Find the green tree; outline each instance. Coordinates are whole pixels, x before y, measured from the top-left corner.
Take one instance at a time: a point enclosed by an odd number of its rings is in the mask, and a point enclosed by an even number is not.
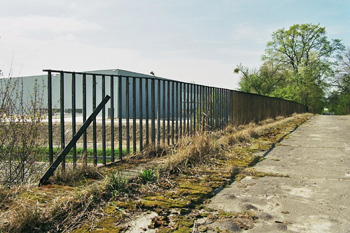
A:
[[[239,83],[241,91],[245,92],[254,93],[262,95],[269,95],[277,86],[281,86],[284,80],[284,76],[281,67],[277,66],[271,62],[265,62],[259,70],[252,70],[239,64],[235,70],[235,74],[241,72],[242,75]]]
[[[342,52],[345,48],[341,41],[337,39],[328,40],[325,28],[319,25],[309,24],[296,24],[287,29],[280,29],[272,34],[272,40],[267,43],[265,53],[262,57],[263,64],[257,72],[252,72],[247,68],[240,65],[234,71],[243,73],[239,84],[242,91],[250,92],[297,101],[309,107],[310,111],[315,112],[319,112],[323,110],[326,90],[330,85],[331,81],[334,76],[337,62],[336,58],[340,58]]]

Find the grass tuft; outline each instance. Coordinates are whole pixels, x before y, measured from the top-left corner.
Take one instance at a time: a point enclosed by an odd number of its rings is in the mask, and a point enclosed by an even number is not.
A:
[[[150,182],[155,182],[153,181],[157,180],[158,176],[153,170],[149,169],[143,169],[142,172],[139,173],[138,176],[141,180],[143,184],[146,184]]]
[[[127,193],[127,186],[128,182],[122,172],[118,171],[118,172],[110,174],[110,175],[106,177],[106,182],[105,180],[106,186],[106,191],[110,193],[112,196],[113,197],[117,197],[123,194]]]

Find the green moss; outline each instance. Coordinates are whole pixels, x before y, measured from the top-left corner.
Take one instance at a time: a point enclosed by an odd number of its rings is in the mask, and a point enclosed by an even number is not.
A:
[[[225,211],[221,212],[218,214],[219,218],[232,218],[236,216],[236,215],[231,212],[223,212]]]
[[[87,225],[83,225],[81,228],[73,230],[72,233],[81,233],[90,232],[89,229],[90,227]]]
[[[181,208],[186,207],[190,205],[190,202],[183,200],[179,198],[175,199],[170,198],[172,197],[160,196],[147,196],[146,198],[145,196],[141,202],[141,206],[144,208],[150,209],[159,208],[165,209],[176,208]]]
[[[249,158],[240,159],[238,158],[234,158],[236,159],[232,159],[227,162],[229,163],[227,164],[236,166],[241,167],[248,167],[251,162],[251,159]]]
[[[173,232],[173,229],[169,228],[159,228],[157,231],[157,233],[168,233]]]
[[[72,231],[72,233],[83,233],[87,232],[100,233],[109,233],[107,232],[116,233],[123,232],[127,229],[124,227],[116,227],[114,224],[116,220],[115,218],[107,217],[109,218],[102,219],[99,221],[94,229],[89,229],[92,228],[88,225],[84,225],[80,228]]]
[[[194,223],[194,220],[186,219],[184,219],[178,222],[177,223],[178,226],[181,227],[192,227]]]
[[[182,228],[178,228],[178,229],[173,232],[175,233],[191,233],[192,232],[191,228],[185,227],[180,227]]]
[[[123,219],[124,215],[113,203],[110,203],[103,208],[103,212],[118,219]]]
[[[238,182],[239,182],[245,178],[247,176],[243,174],[237,174],[235,177],[235,181]]]

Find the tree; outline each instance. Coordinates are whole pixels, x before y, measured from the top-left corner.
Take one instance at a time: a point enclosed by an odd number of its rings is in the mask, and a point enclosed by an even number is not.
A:
[[[238,66],[235,71],[240,71],[242,74],[240,83],[241,91],[253,92],[270,96],[288,99],[299,102],[309,107],[310,111],[315,112],[319,112],[323,110],[326,90],[330,85],[330,81],[334,77],[337,61],[345,47],[340,40],[336,39],[328,40],[325,28],[319,25],[309,24],[296,24],[287,29],[280,29],[272,34],[272,40],[267,43],[265,53],[262,57],[263,64],[258,72],[249,72],[248,68]]]
[[[326,31],[324,27],[320,27],[320,25],[308,24],[297,24],[292,26],[287,30],[281,28],[272,34],[272,41],[267,42],[267,47],[265,51],[265,55],[262,56],[263,61],[272,60],[282,64],[287,68],[291,69],[297,75],[301,66],[309,66],[312,57],[316,56],[319,61],[329,64],[334,63],[328,58],[339,57],[341,53],[345,48],[339,39],[327,40]]]
[[[346,94],[350,93],[350,47],[343,55],[340,60],[340,63],[337,77],[335,80],[335,85],[339,90],[341,93]]]
[[[239,83],[241,91],[245,92],[254,93],[262,95],[269,95],[274,89],[277,85],[281,85],[284,77],[279,66],[277,66],[270,62],[266,62],[259,70],[248,70],[250,69],[241,65],[237,66],[234,72],[237,73],[241,72],[242,76]]]
[[[330,111],[335,113],[336,114],[350,114],[350,49],[348,49],[343,55],[340,61],[339,67],[336,78],[334,82],[334,84],[335,90],[332,91],[328,98],[328,106]]]

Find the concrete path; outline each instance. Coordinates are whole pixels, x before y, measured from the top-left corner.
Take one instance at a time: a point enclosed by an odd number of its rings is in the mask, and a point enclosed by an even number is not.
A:
[[[350,116],[327,116],[314,116],[294,132],[278,146],[267,155],[265,160],[256,165],[255,169],[259,171],[277,173],[288,175],[290,177],[266,177],[255,179],[248,177],[243,179],[241,183],[233,183],[230,187],[226,188],[214,197],[208,207],[227,211],[242,212],[249,210],[256,213],[259,218],[252,229],[244,232],[298,232],[319,233],[324,232],[331,233],[350,232]]]

